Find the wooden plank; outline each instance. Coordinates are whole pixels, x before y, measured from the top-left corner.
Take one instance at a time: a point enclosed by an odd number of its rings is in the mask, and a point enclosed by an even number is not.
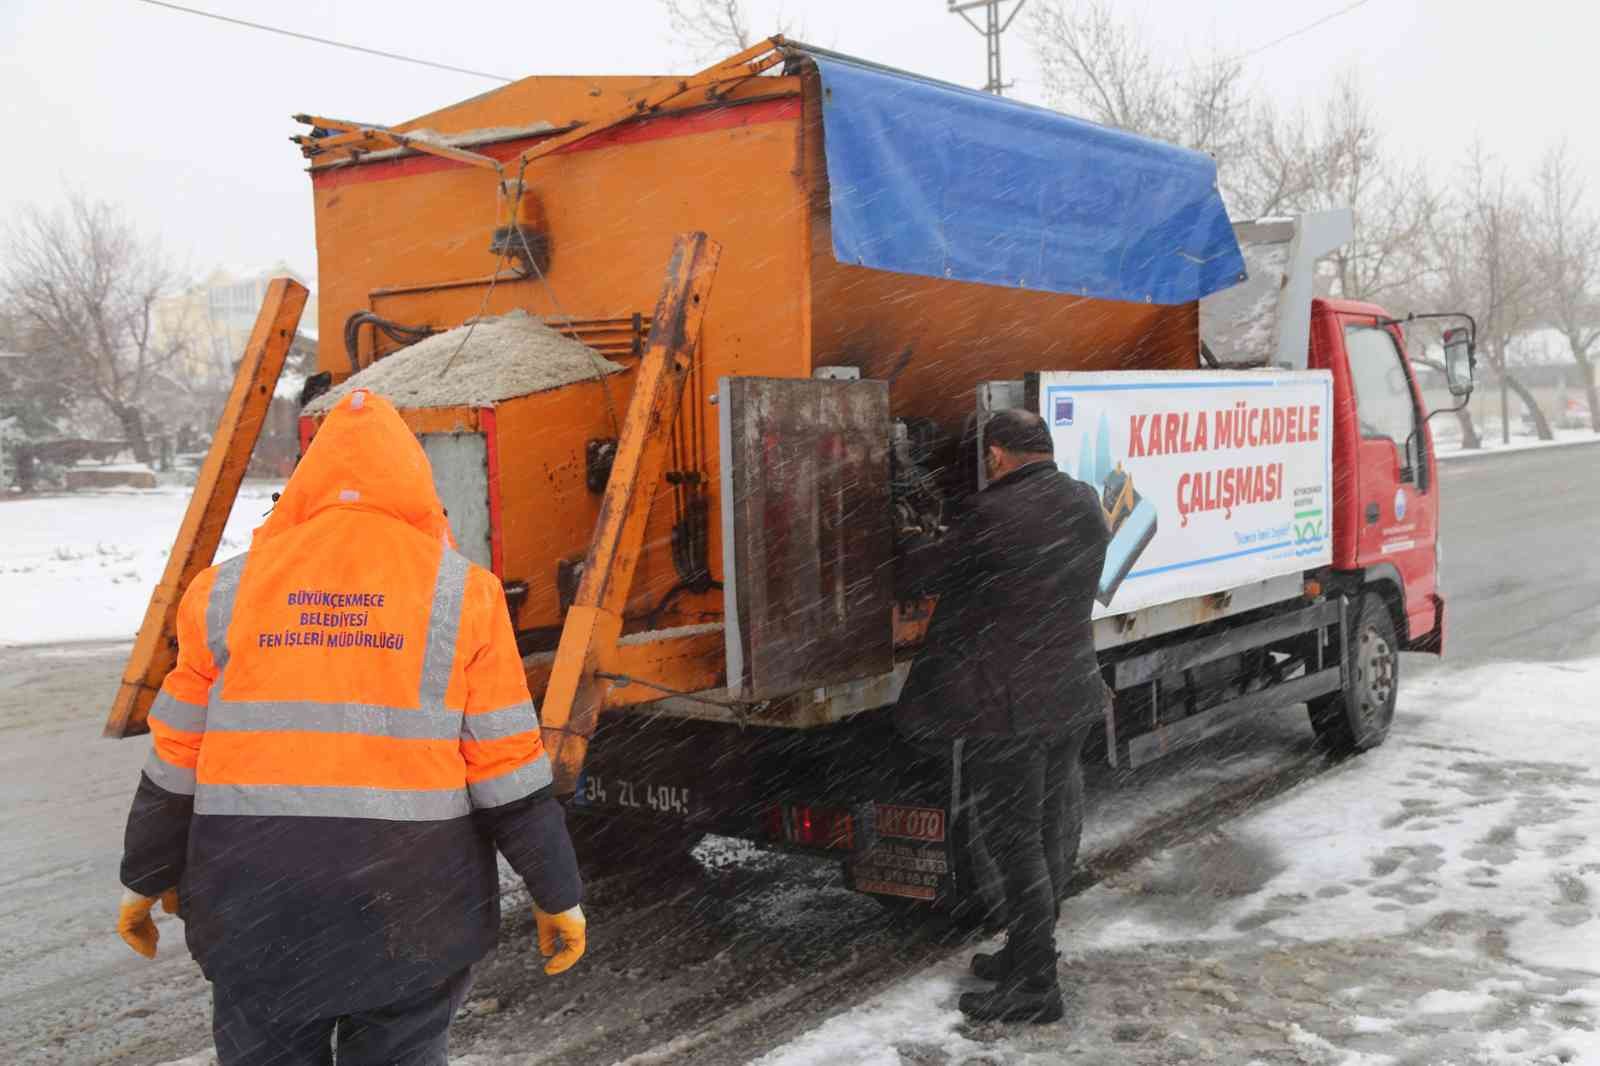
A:
[[[616,647],[654,496],[662,482],[674,423],[680,410],[684,384],[691,366],[722,245],[699,231],[677,238],[618,443],[618,448],[574,604],[568,611],[541,713],[544,741],[553,761],[557,794],[572,793],[610,683],[594,678],[595,670],[615,671]]]
[[[721,623],[708,623],[633,634],[620,638],[608,672],[641,680],[632,684],[612,683],[604,698],[605,710],[661,701],[668,693],[651,685],[661,685],[674,692],[706,693],[715,697],[726,682],[722,672],[723,636]],[[547,652],[524,657],[524,668],[530,691],[542,707],[554,666],[556,652]]]
[[[723,544],[730,687],[743,700],[761,700],[828,685],[883,675],[893,669],[893,621],[891,500],[888,480],[890,428],[888,382],[735,377],[723,379],[719,402],[724,423],[722,472],[725,540]]]
[[[163,681],[176,662],[175,619],[180,600],[192,579],[212,562],[261,429],[309,294],[306,288],[290,278],[276,278],[271,283],[242,358],[163,575],[152,596],[104,729],[105,736],[119,738],[147,732],[146,717]]]

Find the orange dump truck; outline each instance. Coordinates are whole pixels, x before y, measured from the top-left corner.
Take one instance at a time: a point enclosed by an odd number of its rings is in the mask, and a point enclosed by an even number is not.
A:
[[[857,888],[915,899],[958,899],[976,890],[946,768],[902,751],[887,717],[932,605],[895,603],[891,579],[897,533],[937,527],[979,476],[970,426],[982,406],[1043,403],[1040,371],[1201,373],[1201,299],[1244,280],[1246,267],[1205,156],[774,38],[690,77],[532,77],[390,128],[299,115],[316,217],[322,372],[308,382],[301,434],[309,440],[329,399],[358,383],[390,396],[427,450],[461,550],[501,578],[561,785],[584,820],[651,824],[650,848],[711,831],[843,857]],[[1282,683],[1277,704],[1322,700],[1325,724],[1393,694],[1356,694],[1349,641],[1370,583],[1335,531],[1314,557],[1228,591],[1102,613],[1100,640],[1119,708],[1107,719],[1106,756],[1132,764],[1205,735]],[[261,382],[276,375],[302,294],[282,285],[269,297],[168,574],[153,602],[108,731],[134,733],[166,668],[171,608],[191,572],[207,564],[250,443]],[[1297,327],[1280,330],[1278,350],[1328,390],[1327,426],[1349,391],[1343,348],[1308,353],[1307,330],[1349,315],[1390,336],[1375,309],[1340,309],[1304,295]],[[1387,655],[1443,636],[1432,583],[1382,600]],[[1089,475],[1117,481],[1107,521],[1138,521],[1136,487],[1084,460]],[[1431,448],[1419,413],[1419,458],[1412,475],[1431,480]],[[1336,723],[1327,727],[1359,748],[1382,738]],[[1302,259],[1316,252],[1301,233],[1286,246]]]

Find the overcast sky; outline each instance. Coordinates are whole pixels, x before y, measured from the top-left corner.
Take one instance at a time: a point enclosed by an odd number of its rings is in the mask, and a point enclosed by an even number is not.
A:
[[[493,88],[497,83],[292,40],[127,0],[0,0],[0,100],[6,131],[0,217],[27,203],[53,205],[72,186],[121,206],[195,275],[218,265],[254,266],[282,259],[308,275],[316,271],[309,188],[288,115],[301,110],[391,124]],[[1285,105],[1316,108],[1336,75],[1354,68],[1378,103],[1391,141],[1449,173],[1476,135],[1518,172],[1527,172],[1545,146],[1566,134],[1589,173],[1600,172],[1600,138],[1594,137],[1597,7],[1586,1],[1524,0],[1514,5],[1466,0],[1370,0],[1353,10],[1250,58],[1249,79]],[[374,0],[184,0],[188,6],[501,75],[645,73],[694,70],[693,58],[672,40],[656,0],[455,0],[421,3]],[[938,0],[755,0],[747,4],[756,33],[770,32],[780,14],[803,21],[806,39],[891,65],[974,86],[984,81],[982,39]],[[1120,0],[1118,7],[1146,24],[1158,43],[1180,57],[1186,49],[1248,52],[1346,6],[1352,0]],[[1023,16],[1005,39],[1005,63],[1017,97],[1043,103]]]

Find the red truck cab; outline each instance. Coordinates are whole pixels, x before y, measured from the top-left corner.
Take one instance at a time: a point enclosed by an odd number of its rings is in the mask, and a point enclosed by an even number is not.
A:
[[[1312,302],[1310,367],[1332,371],[1334,382],[1334,458],[1333,571],[1383,595],[1392,612],[1401,648],[1440,654],[1443,649],[1443,600],[1439,593],[1437,555],[1439,512],[1436,459],[1425,406],[1399,324],[1380,307],[1359,301],[1318,299]]]

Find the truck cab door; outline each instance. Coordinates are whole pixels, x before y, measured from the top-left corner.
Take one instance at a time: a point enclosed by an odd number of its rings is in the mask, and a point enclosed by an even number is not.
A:
[[[1432,445],[1408,361],[1392,328],[1379,326],[1359,316],[1340,316],[1357,428],[1355,485],[1358,508],[1355,564],[1370,571],[1386,564],[1395,567],[1402,582],[1409,634],[1414,637],[1433,629],[1437,578],[1435,560],[1438,514],[1438,497]]]

